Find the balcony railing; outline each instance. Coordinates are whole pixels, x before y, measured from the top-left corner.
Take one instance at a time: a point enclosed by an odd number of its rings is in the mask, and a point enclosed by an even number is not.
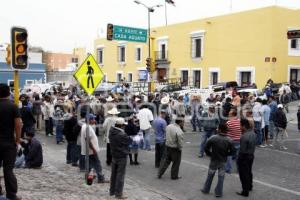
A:
[[[158,61],[167,61],[168,59],[168,51],[156,51],[155,54],[155,60]]]

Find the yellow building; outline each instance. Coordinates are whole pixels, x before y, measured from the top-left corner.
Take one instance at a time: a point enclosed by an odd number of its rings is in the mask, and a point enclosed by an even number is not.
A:
[[[73,51],[73,55],[76,55],[78,59],[78,64],[79,66],[82,62],[83,64],[84,59],[87,57],[86,48],[81,47],[79,48],[74,48]]]
[[[300,81],[300,39],[287,40],[287,31],[300,29],[300,10],[295,10],[274,6],[264,8],[203,19],[156,28],[151,28],[151,34],[155,39],[154,43],[155,59],[157,65],[157,69],[153,76],[153,79],[159,81],[170,78],[180,78],[182,83],[192,85],[198,87],[205,87],[219,82],[232,81],[236,80],[241,85],[256,83],[260,89],[265,85],[266,81],[271,78],[276,82]],[[94,46],[96,57],[103,70],[106,75],[106,80],[113,81],[117,81],[124,77],[127,81],[136,81],[144,79],[146,67],[147,49],[147,44],[143,43],[135,43],[123,41],[109,41],[100,38],[95,40]]]

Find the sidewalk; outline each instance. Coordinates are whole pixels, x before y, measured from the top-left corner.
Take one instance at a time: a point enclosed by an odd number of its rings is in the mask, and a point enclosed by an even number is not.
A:
[[[70,165],[65,164],[65,150],[58,148],[54,145],[43,145],[44,157],[45,162],[42,169],[16,169],[15,171],[18,181],[19,190],[18,195],[22,197],[23,200],[97,200],[103,200],[116,199],[109,196],[109,184],[94,184],[91,186],[87,186],[84,182],[84,173],[79,173],[78,167],[73,167]],[[162,194],[156,193],[155,191],[132,180],[126,177],[124,191],[129,200],[163,200],[172,199]],[[110,179],[110,171],[103,170],[106,179]]]

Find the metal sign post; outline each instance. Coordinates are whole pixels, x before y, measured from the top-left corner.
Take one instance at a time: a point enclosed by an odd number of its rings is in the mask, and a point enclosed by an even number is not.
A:
[[[90,146],[89,148],[90,138],[89,131],[90,125],[89,127],[90,122],[89,118],[90,110],[90,96],[88,96],[87,103],[86,121],[86,137],[85,135],[86,141],[85,139],[86,143],[85,146],[86,150],[85,161],[85,178],[86,182],[87,182],[89,174],[89,150]]]
[[[87,106],[86,115],[86,127],[85,146],[86,150],[85,161],[85,178],[87,185],[88,183],[88,179],[90,170],[89,163],[90,138],[90,125],[89,114],[91,113],[90,108],[90,97],[94,92],[103,79],[104,75],[104,74],[94,58],[90,53],[81,65],[76,71],[73,75],[74,77],[81,86],[85,91],[87,93],[88,97],[87,101],[85,105]]]
[[[17,106],[19,106],[19,73],[16,69],[14,72],[14,101]]]

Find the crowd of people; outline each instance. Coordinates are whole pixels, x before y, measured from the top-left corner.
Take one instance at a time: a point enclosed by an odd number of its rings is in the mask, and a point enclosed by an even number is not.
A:
[[[77,94],[74,89],[43,94],[33,93],[20,95],[19,109],[10,104],[13,111],[7,111],[16,120],[15,129],[17,133],[16,141],[21,150],[16,157],[15,167],[40,168],[43,162],[42,146],[35,136],[36,132],[44,132],[47,137],[55,136],[56,145],[67,143],[66,163],[79,168],[83,173],[86,169],[86,156],[88,157],[89,173],[94,171],[99,183],[110,183],[110,195],[120,199],[128,198],[123,193],[126,165],[129,157],[130,165],[139,165],[138,155],[140,149],[148,151],[152,150],[150,137],[153,129],[155,137],[155,161],[154,165],[158,170],[157,178],[161,178],[168,167],[172,162],[171,179],[176,180],[181,178],[179,171],[184,140],[184,133],[188,131],[185,122],[191,121],[193,132],[199,132],[201,136],[199,143],[199,158],[206,156],[211,157],[207,179],[202,190],[203,194],[209,193],[214,174],[218,170],[219,181],[215,190],[215,195],[220,198],[223,194],[223,185],[225,173],[233,173],[233,161],[236,161],[242,185],[242,191],[238,195],[247,196],[252,189],[252,169],[255,147],[265,148],[269,147],[287,150],[283,143],[287,125],[287,120],[284,109],[288,112],[288,94],[284,89],[281,96],[277,100],[271,92],[265,99],[253,96],[240,96],[233,88],[231,95],[222,96],[212,94],[205,101],[197,94],[192,95],[186,94],[175,98],[168,93],[146,94],[142,92],[134,93],[126,86],[119,85],[117,90],[91,97]],[[109,182],[104,176],[99,156],[100,147],[98,139],[101,135],[106,146],[106,164],[111,167],[111,177]],[[11,184],[6,188],[8,199],[19,199],[16,195],[16,182],[12,182],[12,166],[3,166],[5,171],[5,183]],[[1,83],[1,99],[0,110],[7,106],[9,99],[5,92],[8,87]],[[0,132],[0,148],[4,148],[1,142],[2,138],[6,138],[5,131]],[[11,154],[0,155],[1,160],[5,160],[5,156],[14,155],[12,151]],[[11,130],[7,130],[12,138],[13,126]],[[1,125],[6,120],[0,116]],[[20,136],[17,135],[20,127]]]

